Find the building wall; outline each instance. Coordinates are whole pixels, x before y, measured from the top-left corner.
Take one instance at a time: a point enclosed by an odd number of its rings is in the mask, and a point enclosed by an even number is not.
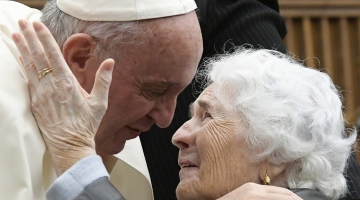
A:
[[[343,97],[343,101],[345,106],[343,111],[346,119],[351,123],[360,127],[360,0],[279,0],[280,10],[281,15],[284,17],[288,31],[285,41],[288,50],[300,59],[305,61],[307,66],[319,69],[329,74],[332,78],[335,84],[340,87]],[[357,148],[358,152],[358,158],[360,158],[359,148]]]

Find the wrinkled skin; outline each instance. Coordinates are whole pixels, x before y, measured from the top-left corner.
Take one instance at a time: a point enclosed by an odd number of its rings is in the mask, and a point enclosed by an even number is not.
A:
[[[244,131],[241,115],[223,106],[212,93],[212,88],[211,86],[206,89],[192,105],[192,118],[183,125],[173,136],[172,142],[180,148],[179,155],[179,165],[186,164],[195,165],[188,167],[182,167],[179,173],[180,177],[180,182],[177,188],[177,194],[179,199],[215,199],[220,197],[247,182],[261,183],[258,174],[260,163],[252,163],[250,160],[251,152],[245,144],[242,132]]]
[[[259,162],[255,162],[251,159],[254,155],[253,152],[247,145],[244,138],[244,133],[246,130],[246,124],[241,114],[230,108],[232,107],[222,105],[213,93],[213,84],[205,89],[196,101],[191,106],[191,119],[184,124],[173,136],[172,142],[180,149],[178,162],[181,168],[179,173],[180,181],[176,191],[179,200],[212,199],[216,199],[222,197],[222,199],[244,199],[248,198],[255,199],[266,197],[271,193],[275,199],[297,199],[293,193],[284,188],[261,186],[265,173],[269,174],[278,182],[275,177],[282,173],[286,166],[275,166],[265,161]]]
[[[50,33],[44,25],[36,21],[33,26],[25,20],[20,20],[19,24],[23,34],[13,34],[13,39],[22,56],[22,61],[29,80],[29,86],[32,105],[31,108],[41,130],[45,141],[49,150],[57,175],[60,175],[79,160],[84,157],[96,154],[95,149],[94,136],[98,128],[102,118],[107,108],[107,98],[112,76],[112,72],[114,64],[113,60],[106,60],[100,67],[96,75],[94,87],[90,94],[83,90],[67,66],[65,60],[62,58],[60,50],[53,39]],[[50,67],[53,72],[47,74],[42,78],[38,80],[38,72]]]
[[[202,40],[201,33],[195,11],[187,14],[178,16],[149,20],[139,23],[145,29],[150,30],[149,34],[143,38],[144,42],[140,45],[129,45],[119,47],[119,51],[122,58],[120,63],[116,63],[109,94],[109,104],[108,109],[101,123],[95,138],[97,153],[111,155],[120,152],[123,148],[126,140],[132,139],[136,137],[142,132],[149,130],[154,123],[158,126],[163,128],[169,126],[173,118],[177,97],[186,86],[191,83],[196,71],[202,52]],[[94,73],[101,62],[94,62],[87,62],[85,68],[87,68],[84,81],[79,80],[80,84],[85,88],[88,93],[92,90]],[[77,77],[81,77],[81,74],[76,73]],[[74,67],[70,66],[74,73]]]

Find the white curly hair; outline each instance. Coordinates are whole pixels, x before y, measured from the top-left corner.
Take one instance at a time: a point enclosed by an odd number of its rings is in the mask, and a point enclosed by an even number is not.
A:
[[[205,79],[206,86],[212,83],[214,94],[223,105],[230,106],[244,116],[247,125],[245,136],[248,146],[253,149],[256,155],[254,162],[266,159],[275,164],[289,163],[286,172],[286,177],[289,188],[309,188],[319,191],[332,199],[339,199],[347,190],[346,181],[343,174],[347,160],[352,150],[352,146],[356,139],[356,132],[355,128],[346,129],[342,111],[342,103],[340,94],[328,75],[317,70],[305,67],[288,56],[272,50],[254,50],[240,48],[234,53],[209,60],[199,71],[197,78]]]

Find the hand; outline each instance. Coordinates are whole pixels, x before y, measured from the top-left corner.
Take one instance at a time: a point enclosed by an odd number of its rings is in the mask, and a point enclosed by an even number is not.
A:
[[[20,59],[25,69],[29,82],[29,87],[31,99],[31,108],[33,113],[42,132],[44,140],[49,150],[57,175],[60,175],[78,161],[90,155],[96,155],[94,137],[103,116],[107,108],[109,87],[111,82],[114,63],[112,59],[105,60],[98,69],[93,89],[90,94],[83,90],[72,73],[63,57],[58,45],[48,29],[40,22],[35,22],[32,24],[24,20],[20,20],[19,25],[23,34],[13,33],[13,39],[21,55]],[[52,72],[45,73],[43,77],[38,78],[38,72],[47,68],[51,68]]]
[[[285,188],[273,186],[256,184],[257,183],[247,183],[232,191],[226,195],[218,199],[219,200],[249,200],[247,199],[256,200],[262,200],[266,199],[277,200],[300,200],[302,199],[289,190]]]

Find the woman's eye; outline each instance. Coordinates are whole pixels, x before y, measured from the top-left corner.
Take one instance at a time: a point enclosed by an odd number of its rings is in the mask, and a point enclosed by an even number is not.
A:
[[[204,118],[212,118],[211,114],[209,112],[205,112],[204,114]]]

